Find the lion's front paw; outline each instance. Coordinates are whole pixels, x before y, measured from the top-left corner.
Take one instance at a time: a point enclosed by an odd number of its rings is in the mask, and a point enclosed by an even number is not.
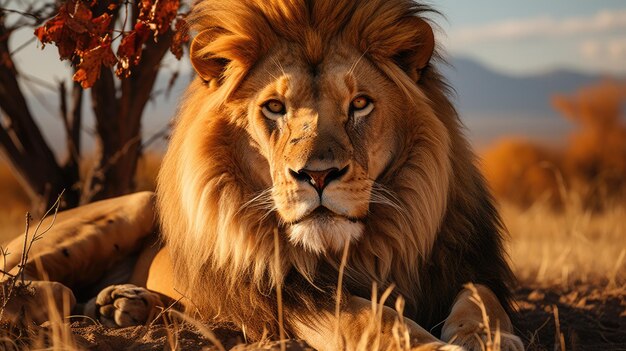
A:
[[[123,327],[137,325],[141,325],[153,320],[163,305],[159,295],[144,288],[129,284],[110,286],[102,290],[95,299],[95,305],[93,306],[96,318],[105,325],[111,327]]]
[[[505,351],[524,351],[524,347],[520,338],[513,334],[502,332],[500,332],[500,336],[499,347],[495,346],[491,348],[486,348],[487,342],[485,333],[481,330],[477,330],[476,332],[470,333],[465,333],[455,336],[450,342],[455,345],[458,345],[469,351],[473,351],[492,350],[490,349]],[[492,345],[498,344],[494,334],[491,339]]]

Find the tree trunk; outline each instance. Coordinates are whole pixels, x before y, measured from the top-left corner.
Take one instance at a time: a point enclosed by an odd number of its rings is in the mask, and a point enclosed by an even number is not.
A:
[[[0,108],[4,114],[0,121],[0,151],[9,162],[14,173],[31,198],[33,213],[40,213],[53,204],[63,189],[69,188],[76,183],[79,179],[65,177],[62,167],[58,164],[54,154],[46,142],[29,109],[28,105],[17,81],[18,73],[10,54],[8,43],[11,31],[6,28],[0,17]]]
[[[158,42],[149,41],[143,51],[141,61],[137,66],[133,68],[129,77],[121,80],[121,95],[116,97],[115,83],[112,70],[107,68],[102,69],[100,78],[92,88],[91,93],[92,106],[96,117],[97,141],[96,162],[89,176],[81,198],[82,203],[118,196],[134,191],[137,162],[142,152],[141,121],[144,109],[151,96],[151,93],[159,71],[159,64],[169,48],[173,34],[169,31],[160,37]]]

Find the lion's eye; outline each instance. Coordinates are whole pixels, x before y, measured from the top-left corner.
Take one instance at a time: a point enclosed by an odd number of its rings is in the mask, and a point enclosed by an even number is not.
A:
[[[357,97],[352,100],[350,106],[350,110],[351,114],[355,117],[362,117],[368,115],[373,109],[373,103],[369,97],[361,95]]]
[[[267,108],[273,113],[283,113],[285,107],[284,107],[283,103],[277,100],[270,100],[270,101],[266,103]]]
[[[262,107],[262,111],[265,116],[270,119],[275,120],[281,117],[286,113],[286,109],[284,104],[280,100],[273,99],[266,102]]]
[[[360,110],[364,108],[368,105],[369,102],[366,97],[362,96],[355,98],[352,102],[352,107],[356,110]]]

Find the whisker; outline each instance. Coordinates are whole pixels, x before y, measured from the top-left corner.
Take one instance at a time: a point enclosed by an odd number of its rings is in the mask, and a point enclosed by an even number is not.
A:
[[[263,190],[254,196],[249,200],[241,205],[236,214],[237,215],[245,209],[260,208],[267,208],[269,204],[273,206],[273,201],[271,197],[273,186]]]
[[[280,63],[274,56],[273,61],[276,65],[281,71],[283,75],[283,76],[287,76],[286,75],[285,71],[281,63]]]
[[[276,206],[271,206],[273,207],[268,208],[260,219],[260,221],[263,221],[277,210]],[[279,222],[281,221],[280,216],[277,216],[279,220]]]
[[[358,64],[361,60],[366,54],[369,48],[365,50],[357,60],[353,63],[351,67],[348,71],[347,74],[352,74]]]
[[[383,185],[374,181],[372,188],[370,199],[370,203],[379,204],[388,206],[392,208],[402,215],[406,220],[409,214],[406,208],[402,207],[402,202],[396,195],[393,191],[387,188]]]
[[[274,80],[278,80],[278,78],[271,72],[270,71],[270,70],[266,68],[265,70],[268,75],[269,76]]]

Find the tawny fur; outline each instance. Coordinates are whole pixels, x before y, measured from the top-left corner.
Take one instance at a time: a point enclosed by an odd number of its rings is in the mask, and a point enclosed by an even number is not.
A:
[[[207,0],[197,3],[189,20],[198,34],[192,46],[192,60],[200,76],[189,88],[178,113],[176,127],[159,176],[157,195],[164,240],[172,259],[178,288],[204,318],[214,318],[243,327],[252,339],[260,337],[264,329],[277,335],[275,286],[282,285],[287,316],[296,319],[304,315],[295,312],[334,304],[340,255],[334,250],[314,251],[289,240],[290,224],[281,213],[263,206],[254,206],[254,199],[280,190],[276,168],[283,156],[296,157],[297,150],[267,145],[259,141],[266,131],[252,120],[251,102],[265,85],[260,69],[266,70],[267,82],[277,86],[298,84],[272,79],[284,76],[314,77],[332,61],[342,57],[350,58],[341,74],[349,88],[351,80],[367,79],[380,80],[380,88],[396,101],[377,103],[377,107],[388,105],[389,110],[380,109],[378,130],[368,130],[369,135],[385,135],[380,141],[350,138],[358,166],[351,177],[362,180],[371,200],[364,209],[363,232],[352,239],[343,288],[348,295],[370,298],[373,281],[381,290],[395,284],[394,296],[402,295],[407,301],[406,315],[428,329],[443,321],[463,283],[470,281],[486,285],[506,307],[512,275],[504,259],[500,222],[460,127],[456,112],[449,101],[447,87],[435,69],[418,54],[430,42],[416,22],[431,10],[407,0],[333,1],[229,1]],[[274,238],[276,230],[280,243],[279,265],[275,265]],[[302,82],[302,97],[314,96]],[[393,152],[377,154],[372,145]],[[375,193],[384,197],[385,201],[376,201]]]

